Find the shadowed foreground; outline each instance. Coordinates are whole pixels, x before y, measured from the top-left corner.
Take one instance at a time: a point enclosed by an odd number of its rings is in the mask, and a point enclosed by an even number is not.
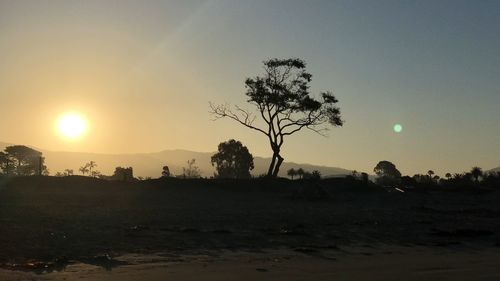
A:
[[[232,252],[220,253],[220,256],[211,256],[201,255],[150,261],[117,267],[110,272],[100,267],[86,264],[68,265],[64,271],[41,275],[30,272],[0,270],[0,280],[78,280],[95,281],[114,280],[118,281],[147,280],[155,281],[166,280],[244,280],[311,280],[328,281],[335,280],[398,281],[402,280],[415,281],[429,280],[435,281],[476,280],[500,280],[497,262],[500,258],[500,249],[457,251],[439,248],[415,248],[385,247],[384,251],[364,248],[348,248],[344,251],[335,254],[338,258],[323,258],[285,251],[268,251],[264,253],[246,252]]]
[[[326,273],[325,277],[342,277],[336,269],[355,272],[362,268],[367,274],[371,269],[388,275],[381,280],[390,280],[390,274],[428,268],[432,274],[449,271],[451,276],[460,268],[473,275],[456,274],[458,276],[478,276],[475,270],[484,272],[489,265],[486,256],[499,257],[500,241],[500,223],[499,192],[483,190],[407,192],[389,192],[375,186],[365,186],[344,180],[324,180],[318,183],[255,180],[242,181],[169,179],[132,183],[111,182],[79,177],[54,178],[48,177],[28,177],[4,181],[0,188],[0,261],[4,269],[16,269],[40,272],[67,269],[51,276],[61,276],[79,267],[96,265],[113,270],[114,274],[158,261],[156,266],[150,264],[151,270],[140,270],[141,274],[165,274],[172,266],[163,267],[163,263],[175,261],[179,272],[190,275],[195,271],[218,280],[224,270],[237,272],[238,265],[251,272],[256,278],[270,278],[279,272],[271,269],[274,254],[281,264],[285,273],[300,270],[304,274]],[[153,254],[159,257],[143,261],[121,258],[132,253],[143,257]],[[321,185],[323,200],[309,195],[307,187],[313,189]],[[207,257],[210,270],[196,263],[200,255]],[[253,255],[264,264],[258,265],[248,264],[248,258]],[[393,269],[391,264],[401,259],[401,266]],[[487,276],[495,273],[493,266]],[[178,274],[179,280],[189,279]],[[16,271],[8,275],[24,274]],[[297,192],[305,188],[307,192]],[[476,261],[473,266],[468,261]]]

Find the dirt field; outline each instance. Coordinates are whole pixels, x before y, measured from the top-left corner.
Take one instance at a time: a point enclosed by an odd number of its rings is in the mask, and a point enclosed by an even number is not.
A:
[[[4,269],[0,279],[12,278],[22,270],[41,272],[67,270],[49,275],[56,278],[84,265],[110,269],[116,274],[124,270],[134,270],[153,261],[141,262],[122,258],[133,254],[136,258],[154,255],[190,261],[187,257],[204,256],[213,260],[212,264],[228,271],[237,264],[253,272],[247,276],[261,275],[272,276],[277,273],[265,267],[261,272],[241,260],[256,253],[256,259],[266,259],[277,251],[289,257],[282,265],[284,272],[317,267],[309,273],[328,272],[342,268],[354,270],[384,268],[376,271],[390,279],[390,272],[413,271],[428,267],[440,269],[432,272],[448,276],[478,276],[479,272],[491,268],[483,279],[452,279],[457,280],[499,280],[489,278],[496,275],[496,268],[486,261],[480,262],[485,256],[497,257],[500,243],[500,191],[482,190],[410,192],[390,192],[374,186],[366,186],[339,180],[327,180],[317,183],[254,180],[250,181],[171,180],[130,183],[115,183],[80,177],[59,178],[33,177],[4,180],[0,186],[0,263]],[[186,266],[186,274],[197,270],[196,263],[177,264],[180,273]],[[159,275],[166,272],[163,266],[150,266],[154,269],[139,272]],[[398,267],[390,266],[398,260],[407,260]],[[459,267],[470,274],[456,274]],[[237,257],[226,258],[228,253],[241,254]],[[190,280],[179,275],[177,280]],[[318,185],[326,194],[318,192]],[[220,271],[215,270],[214,281]]]
[[[349,280],[368,281],[453,281],[460,280],[489,281],[500,280],[500,272],[497,267],[500,259],[500,249],[475,250],[471,249],[458,251],[441,248],[413,247],[391,247],[387,246],[383,249],[357,248],[348,247],[341,251],[331,252],[329,258],[319,257],[284,250],[259,252],[223,252],[216,255],[189,255],[180,257],[142,256],[122,256],[119,260],[128,261],[132,263],[107,270],[99,266],[80,263],[68,265],[64,270],[41,274],[33,272],[0,270],[0,281],[30,280],[42,280],[123,281],[146,280],[156,281],[167,280],[185,281],[198,280],[292,280],[345,281]]]

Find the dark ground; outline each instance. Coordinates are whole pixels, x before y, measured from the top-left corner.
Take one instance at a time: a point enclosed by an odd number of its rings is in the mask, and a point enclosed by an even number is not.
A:
[[[500,190],[423,191],[389,192],[377,186],[365,186],[343,180],[324,180],[318,183],[281,180],[270,181],[264,180],[233,181],[229,180],[185,180],[175,179],[128,183],[111,182],[75,176],[65,178],[33,177],[4,180],[0,185],[0,264],[23,263],[32,260],[48,261],[67,260],[98,262],[99,258],[129,253],[199,253],[216,250],[256,250],[274,248],[285,248],[300,252],[320,255],[322,251],[349,245],[361,245],[365,247],[389,245],[467,248],[472,247],[500,247]],[[309,191],[296,193],[305,187],[314,195],[317,184],[328,193],[328,200],[310,200]]]

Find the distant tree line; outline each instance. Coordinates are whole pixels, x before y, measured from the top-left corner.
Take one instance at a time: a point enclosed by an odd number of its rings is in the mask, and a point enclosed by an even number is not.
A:
[[[58,177],[64,177],[73,176],[74,174],[74,173],[73,169],[66,169],[62,172],[56,172],[55,176]]]
[[[481,168],[476,166],[471,168],[469,172],[450,174],[452,173],[446,173],[444,178],[439,177],[433,170],[429,170],[424,174],[416,174],[412,176],[402,176],[401,174],[394,164],[388,161],[380,161],[374,169],[374,171],[377,176],[375,182],[380,185],[387,186],[408,188],[431,187],[449,187],[456,188],[479,187],[500,187],[500,172],[491,172],[485,173]]]
[[[292,168],[287,171],[287,175],[293,180],[294,180],[296,176],[299,179],[319,179],[321,178],[321,174],[318,170],[314,170],[311,172],[305,171],[304,169],[300,168],[296,169]]]

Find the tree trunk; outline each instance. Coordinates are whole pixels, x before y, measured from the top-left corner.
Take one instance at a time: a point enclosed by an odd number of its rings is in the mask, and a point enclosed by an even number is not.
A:
[[[272,177],[274,169],[274,168],[276,161],[276,153],[273,153],[272,159],[269,167],[267,175],[268,177]]]
[[[276,157],[278,158],[278,160],[274,168],[273,175],[274,179],[275,178],[278,176],[279,170],[281,165],[284,160],[284,158],[279,155],[279,152]]]
[[[39,160],[38,171],[38,175],[41,176],[42,174],[43,167],[42,156],[40,156],[38,160]]]

